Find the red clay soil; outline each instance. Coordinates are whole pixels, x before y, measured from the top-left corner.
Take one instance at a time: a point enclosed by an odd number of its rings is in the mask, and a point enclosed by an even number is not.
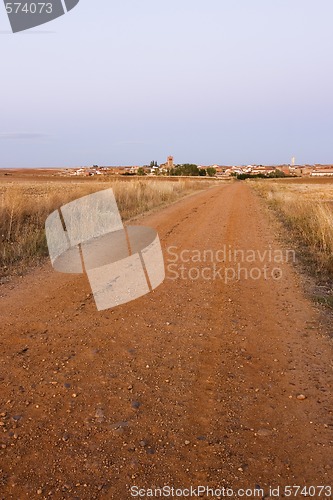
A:
[[[301,485],[330,485],[333,475],[333,398],[332,341],[319,325],[319,313],[303,294],[300,280],[291,263],[281,263],[282,277],[234,280],[226,284],[223,279],[173,280],[169,270],[165,282],[151,294],[114,309],[97,312],[86,277],[58,274],[48,264],[1,288],[1,368],[0,445],[1,463],[0,490],[2,499],[44,498],[65,499],[131,499],[131,487],[151,488],[166,485],[182,488],[199,485],[234,488],[234,498],[241,498],[238,488],[264,489],[265,498],[269,498],[269,486]],[[142,218],[139,223],[158,229],[167,260],[170,245],[190,250],[221,249],[228,244],[234,249],[254,250],[281,249],[261,203],[246,184],[239,183],[214,188],[186,198],[161,211]],[[186,269],[196,266],[201,269],[212,263],[185,263]],[[277,264],[268,261],[269,273]],[[253,264],[245,263],[249,271]]]

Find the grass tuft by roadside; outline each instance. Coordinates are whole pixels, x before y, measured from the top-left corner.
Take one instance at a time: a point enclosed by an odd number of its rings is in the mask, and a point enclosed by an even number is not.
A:
[[[305,183],[278,181],[271,182],[256,181],[251,184],[255,189],[277,213],[288,231],[289,236],[297,243],[301,256],[305,257],[308,264],[317,275],[331,279],[333,278],[333,183],[319,183],[311,182]]]

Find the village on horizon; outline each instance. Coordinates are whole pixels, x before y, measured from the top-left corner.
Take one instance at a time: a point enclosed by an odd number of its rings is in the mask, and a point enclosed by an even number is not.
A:
[[[98,165],[74,167],[16,168],[1,168],[0,171],[4,175],[12,175],[16,172],[23,172],[28,173],[32,171],[37,175],[42,172],[64,177],[88,177],[108,175],[123,176],[173,176],[171,177],[188,176],[218,178],[230,178],[234,177],[238,178],[257,177],[261,178],[306,177],[333,177],[333,164],[317,164],[311,165],[307,164],[301,165],[296,163],[293,157],[290,164],[274,165],[251,164],[245,165],[202,165],[189,163],[183,164],[175,164],[173,156],[168,156],[167,161],[158,165],[157,161],[151,161],[149,165],[114,166]]]
[[[299,177],[318,177],[333,176],[333,164],[323,165],[319,164],[311,165],[296,165],[294,157],[290,164],[269,166],[265,165],[236,165],[232,166],[215,164],[211,165],[201,165],[183,164],[179,165],[175,164],[173,156],[168,156],[167,161],[159,165],[154,160],[149,165],[137,166],[100,166],[96,165],[77,168],[67,168],[60,171],[60,175],[73,176],[90,176],[110,174],[117,175],[159,175],[170,176],[184,175],[207,176],[221,178],[226,178],[236,176],[259,176],[282,177],[286,176]],[[197,171],[190,173],[177,173],[177,169],[186,166],[197,167]]]

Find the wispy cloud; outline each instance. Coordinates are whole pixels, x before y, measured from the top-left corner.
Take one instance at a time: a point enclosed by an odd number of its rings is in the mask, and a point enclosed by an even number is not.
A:
[[[15,34],[26,35],[46,35],[58,33],[55,31],[51,31],[43,30],[45,31],[40,30],[36,31],[30,30],[26,30],[28,31],[23,31],[19,33],[14,34],[17,35]]]
[[[149,145],[150,143],[146,141],[138,140],[127,140],[123,141],[118,141],[112,144],[112,146],[119,146],[136,145]]]
[[[49,135],[41,133],[27,133],[23,132],[17,133],[18,132],[14,133],[0,133],[0,140],[37,140],[44,139],[49,137]]]
[[[45,31],[47,30],[41,31],[36,31],[29,30],[18,33],[15,33],[15,36],[20,35],[45,35],[57,33],[54,31]],[[0,35],[13,35],[13,32],[9,30],[2,30],[1,32],[0,30]]]

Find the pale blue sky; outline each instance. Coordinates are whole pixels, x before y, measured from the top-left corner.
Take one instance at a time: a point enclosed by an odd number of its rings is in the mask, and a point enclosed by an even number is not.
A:
[[[0,52],[2,61],[0,107],[0,167],[14,167],[143,164],[152,160],[165,161],[167,155],[173,154],[177,163],[194,162],[200,164],[288,163],[293,155],[298,163],[333,163],[333,51],[332,32],[333,0],[250,0],[101,0],[95,1],[81,0],[77,7],[66,15],[48,24],[21,34],[11,34],[4,7],[0,6]]]

